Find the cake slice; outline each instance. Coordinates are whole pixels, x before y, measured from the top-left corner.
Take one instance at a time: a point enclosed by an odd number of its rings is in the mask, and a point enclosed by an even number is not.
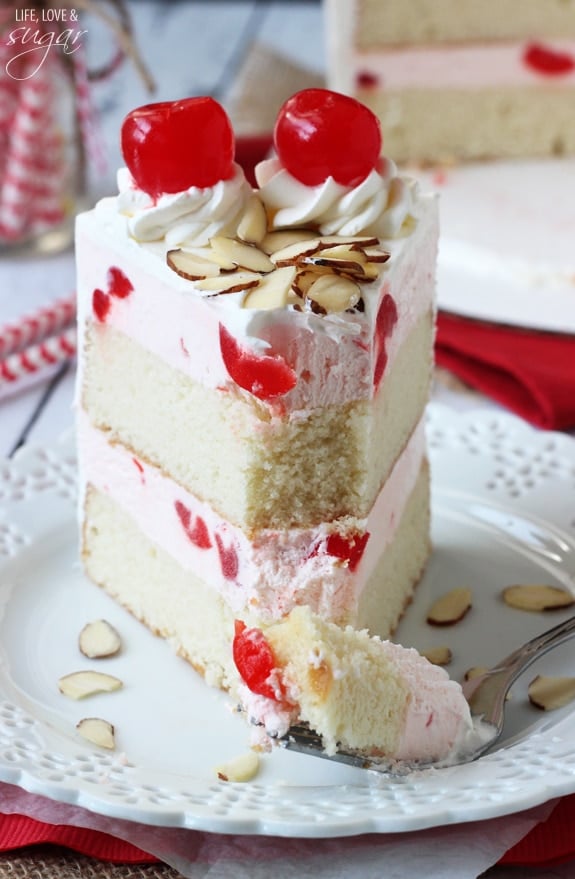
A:
[[[363,100],[378,116],[386,134],[386,152],[395,160],[433,162],[487,158],[575,154],[575,13],[575,0],[448,0],[420,0],[410,3],[392,0],[327,0],[325,16],[329,86]]]
[[[243,708],[252,722],[265,735],[258,740],[263,747],[288,735],[291,723],[305,723],[321,736],[325,752],[332,756],[340,748],[390,760],[411,761],[444,760],[459,750],[473,729],[469,707],[458,684],[450,680],[445,670],[431,664],[414,649],[408,649],[349,627],[342,628],[325,621],[305,607],[297,607],[283,620],[265,629],[247,629],[242,622],[235,627],[234,658],[243,681],[240,693]]]
[[[438,204],[401,176],[392,162],[380,158],[381,134],[375,116],[355,100],[323,90],[307,90],[292,97],[278,114],[275,158],[258,168],[259,189],[253,191],[233,159],[233,131],[220,105],[206,97],[136,108],[123,123],[122,142],[127,165],[119,174],[119,197],[105,199],[77,220],[77,246],[80,347],[77,393],[82,559],[86,575],[175,648],[213,685],[235,691],[240,679],[231,652],[237,622],[256,628],[281,621],[296,607],[306,607],[323,620],[388,637],[406,608],[429,555],[429,480],[424,423],[431,376]]]

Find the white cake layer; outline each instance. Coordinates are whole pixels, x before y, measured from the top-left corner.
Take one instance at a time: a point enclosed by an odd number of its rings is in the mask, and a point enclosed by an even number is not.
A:
[[[426,314],[419,320],[384,376],[375,401],[362,400],[342,406],[328,406],[301,417],[270,418],[247,397],[208,389],[177,371],[115,329],[94,325],[86,339],[81,404],[92,423],[107,433],[109,441],[122,443],[143,461],[155,464],[185,489],[213,507],[224,518],[248,532],[254,529],[314,525],[343,516],[366,517],[391,469],[421,417],[428,396],[433,338],[433,313]]]
[[[92,211],[77,218],[78,301],[80,333],[93,323],[121,331],[172,368],[205,388],[219,389],[245,398],[260,410],[262,420],[292,412],[298,414],[318,408],[370,399],[377,393],[379,382],[374,379],[379,350],[384,346],[388,370],[419,319],[433,307],[435,262],[437,245],[437,203],[435,197],[419,197],[416,204],[419,217],[399,238],[382,242],[391,255],[378,280],[361,286],[364,310],[321,315],[281,307],[269,310],[242,308],[243,292],[208,297],[199,293],[193,282],[182,278],[166,265],[166,242],[139,243],[127,236],[127,218],[117,213],[114,199],[105,199]],[[296,382],[292,389],[272,397],[258,397],[237,385],[235,373],[224,353],[223,334],[230,334],[241,353],[251,361],[247,369],[261,369],[265,385],[267,364],[283,365]],[[376,317],[385,296],[393,298],[398,317],[384,332]],[[110,270],[121,273],[133,289],[123,299],[114,294]],[[95,290],[107,304],[108,311],[98,322],[93,305]]]
[[[468,0],[355,0],[325,0],[328,42],[335,47],[338,42],[351,40],[363,49],[396,44],[460,43],[466,41],[528,39],[544,40],[575,36],[575,0]]]
[[[387,148],[398,162],[418,161],[453,164],[454,159],[469,160],[500,158],[510,159],[531,156],[539,157],[575,154],[575,85],[558,89],[547,84],[534,88],[493,88],[472,90],[444,89],[424,89],[385,93],[381,91],[359,92],[360,99],[365,100],[379,117],[387,134]]]
[[[83,560],[87,575],[157,634],[169,640],[176,651],[193,664],[212,685],[233,689],[238,680],[231,654],[235,613],[214,586],[181,566],[172,555],[148,538],[134,520],[110,495],[89,486],[85,498],[85,522],[83,530]],[[374,591],[368,602],[371,616],[367,621],[360,612],[348,622],[358,628],[370,627],[372,632],[387,638],[397,623],[397,608],[405,606],[421,573],[429,552],[429,484],[427,466],[423,462],[419,477],[392,540],[378,557],[367,588]],[[258,625],[257,611],[242,616],[249,625]]]
[[[414,489],[425,454],[424,422],[419,424],[392,470],[368,516],[364,519],[350,518],[331,521],[310,529],[260,530],[251,538],[222,518],[210,507],[163,475],[159,469],[142,461],[121,445],[109,443],[105,434],[91,426],[86,418],[80,418],[78,436],[81,452],[81,481],[108,495],[125,510],[148,538],[171,555],[184,570],[192,572],[221,594],[235,614],[244,615],[251,610],[266,622],[282,618],[295,604],[306,604],[323,617],[342,624],[355,617],[363,591],[376,569],[380,556],[392,542],[407,502]]]

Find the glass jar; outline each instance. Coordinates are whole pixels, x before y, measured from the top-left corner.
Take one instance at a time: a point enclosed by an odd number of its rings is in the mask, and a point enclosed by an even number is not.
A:
[[[85,196],[86,182],[86,160],[82,134],[81,93],[78,87],[78,72],[83,70],[83,32],[77,13],[65,4],[60,7],[48,2],[23,2],[17,0],[2,4],[0,25],[0,254],[24,249],[41,253],[57,252],[72,244],[74,218]]]

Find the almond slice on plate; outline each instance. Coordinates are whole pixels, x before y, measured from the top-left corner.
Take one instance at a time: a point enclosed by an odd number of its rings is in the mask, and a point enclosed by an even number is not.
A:
[[[270,310],[276,308],[281,308],[286,306],[296,271],[295,265],[279,268],[263,277],[258,285],[247,293],[243,303],[246,308]]]
[[[86,670],[74,672],[61,677],[58,682],[59,690],[68,697],[77,700],[101,693],[112,692],[120,689],[123,685],[122,681],[114,676],[97,671]]]
[[[540,709],[546,711],[558,709],[568,704],[575,699],[575,677],[558,677],[538,675],[530,683],[528,689],[528,696],[531,704]]]
[[[237,292],[255,287],[261,282],[262,275],[251,272],[232,272],[232,273],[220,275],[215,278],[208,278],[196,282],[196,289],[212,295],[217,295]]]
[[[517,584],[506,587],[502,592],[503,601],[509,606],[517,609],[536,612],[565,608],[574,604],[575,598],[570,591],[562,587],[543,584]]]
[[[331,275],[319,275],[307,290],[306,296],[327,312],[342,312],[355,306],[361,297],[361,292],[357,284],[349,279]]]
[[[114,726],[106,720],[100,718],[92,717],[82,719],[76,724],[76,728],[79,734],[85,739],[91,743],[103,748],[110,750],[115,750],[115,733]]]
[[[445,666],[449,664],[452,660],[452,651],[448,646],[444,645],[432,647],[422,651],[419,651],[421,655],[434,665]]]
[[[180,276],[188,280],[198,280],[219,275],[220,267],[214,262],[199,256],[181,249],[168,250],[166,257],[167,265]]]
[[[267,217],[265,208],[260,198],[254,193],[248,200],[245,210],[237,228],[238,237],[243,241],[253,244],[259,244],[265,237],[267,230]]]
[[[443,626],[452,625],[462,620],[472,606],[472,594],[470,589],[465,587],[458,587],[444,594],[435,601],[431,607],[427,615],[427,622],[432,625]]]
[[[222,257],[236,264],[237,268],[255,272],[266,273],[274,270],[275,266],[268,255],[256,246],[236,239],[222,236],[214,236],[210,241],[210,245],[214,252],[218,254]]]
[[[95,621],[87,623],[80,633],[78,642],[80,651],[88,658],[102,658],[114,656],[121,650],[121,639],[119,633],[108,621],[101,619]]]
[[[251,780],[258,774],[260,762],[258,756],[255,752],[251,751],[232,759],[216,767],[216,774],[220,780],[228,782],[246,782]]]

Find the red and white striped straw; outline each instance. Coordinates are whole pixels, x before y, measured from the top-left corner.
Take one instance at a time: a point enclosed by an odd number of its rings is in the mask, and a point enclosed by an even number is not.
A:
[[[12,354],[0,362],[0,391],[13,389],[26,379],[47,377],[58,365],[75,356],[77,348],[77,332],[76,327],[72,326],[59,333],[25,349]]]
[[[16,322],[9,323],[0,328],[0,361],[5,358],[58,333],[61,330],[74,322],[76,311],[76,296],[72,295],[55,301],[49,305],[41,307],[36,311],[24,316]]]

